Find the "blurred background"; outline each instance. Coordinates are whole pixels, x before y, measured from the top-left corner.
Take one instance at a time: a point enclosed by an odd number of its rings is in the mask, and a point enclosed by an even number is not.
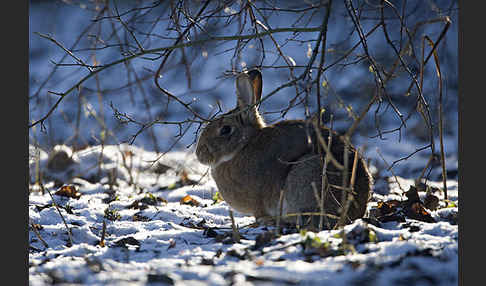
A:
[[[428,165],[428,175],[433,179],[441,179],[440,160],[430,160],[432,154],[440,156],[440,121],[442,113],[442,136],[448,177],[457,178],[458,1],[246,1],[53,1],[29,1],[29,143],[48,151],[58,144],[65,144],[77,151],[91,145],[128,143],[160,154],[172,150],[193,152],[198,135],[204,123],[216,114],[227,111],[235,106],[234,75],[244,70],[256,67],[263,73],[263,100],[260,109],[268,124],[285,119],[307,118],[321,109],[325,124],[344,133],[358,120],[352,140],[377,168],[406,177],[417,177]]]

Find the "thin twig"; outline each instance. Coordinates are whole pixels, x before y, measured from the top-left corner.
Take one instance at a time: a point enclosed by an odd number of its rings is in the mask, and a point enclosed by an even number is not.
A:
[[[318,230],[320,231],[323,230],[323,223],[324,217],[326,220],[326,224],[329,229],[329,223],[326,214],[324,206],[324,196],[323,189],[325,188],[321,188],[321,196],[319,196],[319,193],[316,186],[315,182],[311,182],[311,186],[313,190],[316,201],[318,205],[318,207],[320,211]]]
[[[347,217],[351,204],[354,200],[354,195],[353,197],[354,189],[354,184],[356,176],[358,156],[358,151],[359,150],[355,149],[353,162],[350,181],[348,187],[350,191],[348,192],[343,192],[343,198],[342,202],[343,208],[340,217],[339,221],[338,226],[344,226],[344,222],[346,217]],[[346,188],[346,184],[343,183],[343,187]],[[345,160],[345,165],[347,169],[347,165]],[[347,180],[347,176],[342,176],[345,177]],[[344,227],[343,229],[343,235],[344,233]],[[347,148],[347,146],[344,147]]]
[[[125,29],[131,35],[138,47],[141,52],[145,51],[142,45],[138,40],[131,29],[129,29],[129,28],[125,22],[121,19],[121,15],[119,14],[117,6],[115,0],[114,5],[114,6],[116,13],[115,18],[121,23]]]
[[[320,144],[324,149],[325,153],[326,151],[326,156],[329,156],[329,159],[338,170],[343,170],[344,168],[344,166],[340,163],[335,158],[331,151],[330,147],[325,141],[321,133],[320,128],[319,130],[316,123],[314,119],[313,122],[313,124],[315,132],[317,136],[318,140]],[[331,133],[331,130],[328,131]]]
[[[434,153],[433,155],[432,153],[429,157],[428,161],[426,165],[423,169],[421,173],[417,179],[415,180],[418,182],[420,182],[424,176],[425,175],[425,171],[429,168],[430,165],[433,161],[435,157]]]
[[[90,73],[94,70],[93,69],[90,65],[88,65],[82,60],[76,56],[69,50],[66,48],[60,43],[52,37],[48,35],[43,34],[38,32],[33,32],[36,34],[41,37],[49,40],[56,44],[56,45],[62,49],[69,55],[73,58],[82,66],[86,67]]]
[[[344,168],[341,170],[342,174],[342,188],[344,189],[348,189],[348,185],[349,183],[348,179],[349,175],[349,152],[350,144],[349,137],[343,136],[344,151],[343,156],[343,164]],[[346,207],[348,198],[349,197],[347,192],[342,192],[341,201],[341,212],[339,222],[336,226],[344,226],[344,220],[346,215],[347,215],[346,211]]]
[[[66,246],[70,247],[74,245],[73,242],[71,231],[67,224],[65,219],[60,210],[52,195],[49,190],[44,188],[42,184],[41,183],[41,188],[47,192],[51,198],[52,202],[52,203],[58,212],[66,228],[68,234],[69,240],[68,245]]]
[[[301,212],[297,213],[288,213],[282,216],[285,217],[293,217],[310,216],[319,216],[324,215],[320,212]],[[339,219],[339,216],[338,216],[331,214],[328,213],[324,214],[326,217],[334,219]],[[297,222],[299,221],[298,219]]]
[[[404,157],[398,159],[393,162],[392,163],[387,169],[387,170],[391,170],[395,165],[396,164],[401,161],[409,159],[411,157],[417,153],[429,148],[431,148],[431,144],[429,144],[423,147],[417,148],[416,149],[416,150],[408,155]]]
[[[106,231],[106,222],[107,221],[103,220],[102,230],[101,237],[99,244],[102,248],[103,247],[105,246],[105,242],[103,241],[105,241]]]
[[[41,241],[45,248],[49,248],[49,246],[45,240],[43,239],[35,226],[34,222],[29,218],[31,226],[32,229],[34,233],[40,241]]]
[[[443,102],[442,98],[443,94],[442,87],[442,76],[440,68],[439,59],[436,50],[433,55],[434,55],[434,60],[435,62],[439,85],[439,126],[440,148],[441,158],[442,176],[444,192],[444,199],[448,200],[447,199],[447,179],[445,161],[445,155],[443,139]],[[426,35],[426,38],[432,46],[436,45]]]
[[[241,242],[240,241],[240,235],[235,223],[233,212],[230,208],[229,210],[229,213],[231,220],[232,233],[233,241],[237,243]]]
[[[317,123],[318,127],[320,128],[322,122],[321,113],[321,97],[320,93],[321,89],[321,76],[323,71],[322,68],[325,62],[325,61],[327,38],[328,22],[330,15],[332,0],[329,0],[327,6],[323,24],[322,23],[323,30],[321,31],[322,39],[321,48],[321,52],[319,66],[317,73],[316,95],[317,99],[317,112],[319,113],[319,117]]]
[[[381,95],[382,91],[385,96],[386,96],[389,103],[392,108],[399,118],[403,125],[405,123],[403,119],[403,115],[398,109],[392,101],[385,88],[384,81],[378,68],[378,66],[373,58],[369,54],[367,42],[357,15],[351,0],[346,0],[345,3],[346,9],[357,31],[360,38],[363,49],[366,56],[370,63],[375,76],[375,82],[378,88],[377,90],[378,98],[381,102]]]
[[[380,157],[383,161],[387,170],[391,172],[397,184],[402,192],[404,192],[404,190],[400,184],[399,181],[392,168],[393,166],[394,165],[390,166],[388,164],[382,155],[378,148],[377,147],[376,151]]]
[[[324,214],[320,217],[319,222],[319,230],[323,230],[323,222],[325,218],[326,224],[328,229],[330,229],[330,224],[324,211],[324,203],[326,198],[329,191],[329,187],[327,172],[328,165],[330,158],[331,155],[332,157],[332,152],[326,152],[325,154],[322,171],[322,175],[320,204],[322,207],[322,212]],[[328,141],[327,145],[329,150],[332,150],[332,136],[333,120],[333,116],[331,113],[330,124],[330,129],[328,133]],[[320,114],[319,117],[321,117]]]

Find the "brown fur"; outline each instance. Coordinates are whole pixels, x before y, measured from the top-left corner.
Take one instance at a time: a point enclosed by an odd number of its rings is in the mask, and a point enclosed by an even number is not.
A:
[[[260,94],[253,94],[262,89],[251,85],[257,79],[261,86],[261,76],[253,70],[249,76],[243,73],[237,77],[237,87],[238,105],[235,109],[216,119],[203,130],[197,145],[196,154],[201,163],[211,165],[211,173],[224,200],[237,211],[253,215],[257,218],[272,217],[279,215],[279,203],[280,191],[284,190],[283,216],[286,222],[296,223],[295,217],[284,217],[288,214],[306,212],[320,212],[311,182],[314,182],[320,196],[322,176],[322,161],[317,149],[317,138],[312,125],[300,120],[289,120],[266,126],[256,108],[256,98],[260,98]],[[364,215],[371,188],[372,181],[363,158],[359,157],[355,185],[356,195],[348,213],[348,222]],[[339,216],[342,190],[331,188],[324,205],[326,213]],[[344,145],[338,134],[333,133],[332,154],[342,165]],[[342,174],[329,162],[327,170],[328,179],[331,184],[342,185]],[[352,164],[354,157],[354,147],[349,147],[349,177],[351,177]],[[327,139],[330,130],[322,128],[322,136]],[[319,219],[317,215],[311,220],[314,226]],[[330,221],[332,226],[336,223],[335,219]],[[224,133],[229,129],[232,130],[228,134]]]

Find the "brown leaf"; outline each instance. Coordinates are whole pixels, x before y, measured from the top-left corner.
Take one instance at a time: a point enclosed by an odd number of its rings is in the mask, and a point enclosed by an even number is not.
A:
[[[167,203],[167,200],[162,197],[158,197],[153,195],[149,192],[145,197],[134,201],[133,203],[126,207],[126,208],[133,209],[138,209],[142,210],[146,209],[150,205],[158,205],[161,203]]]
[[[180,201],[181,204],[184,204],[194,206],[200,206],[200,203],[194,199],[189,195],[187,195],[183,197]]]
[[[132,216],[132,221],[139,221],[146,222],[151,220],[151,219],[147,217],[140,214],[141,213],[137,213]]]
[[[179,225],[190,228],[197,229],[205,229],[207,228],[205,219],[201,220],[200,222],[196,223],[192,220],[189,218],[187,217],[183,219],[183,220]]]
[[[372,209],[370,212],[371,215],[373,213],[374,217],[380,222],[385,222],[396,221],[403,222],[406,220],[400,210],[403,202],[396,200],[390,200],[388,201],[379,201],[377,207]]]
[[[189,180],[187,171],[186,170],[182,170],[182,172],[180,174],[180,179],[182,182],[183,183],[184,183]]]
[[[31,226],[31,227],[36,229],[37,230],[42,230],[43,228],[43,226],[39,224],[32,223]]]
[[[409,189],[405,194],[408,199],[408,203],[411,204],[415,203],[416,202],[421,202],[419,197],[417,188],[416,187],[411,185]]]
[[[73,185],[63,185],[59,190],[55,192],[55,195],[69,197],[77,199],[79,199],[81,195],[81,193],[77,191],[75,186]]]
[[[436,210],[439,206],[439,198],[436,196],[428,192],[424,200],[424,206],[428,209],[432,211]]]
[[[201,262],[200,263],[201,265],[205,265],[214,266],[215,264],[213,258],[202,258]]]
[[[175,247],[176,246],[176,242],[175,240],[171,238],[169,241],[169,247],[168,245],[167,250]]]
[[[263,266],[264,264],[264,259],[260,258],[257,259],[253,262],[258,266]]]
[[[431,223],[435,222],[435,221],[430,214],[424,207],[420,202],[416,202],[408,206],[405,210],[407,216],[413,219],[415,219],[426,222],[431,222]]]
[[[233,257],[235,257],[241,260],[244,260],[249,258],[248,256],[248,252],[244,250],[236,249],[232,249],[228,251],[227,250],[226,255]]]
[[[141,199],[140,198],[140,202],[150,205],[157,205],[160,203],[168,203],[168,201],[162,197],[151,195],[153,194],[150,194],[145,197]]]
[[[131,236],[123,238],[122,238],[114,242],[114,246],[117,247],[129,248],[129,245],[134,246],[139,248],[140,247],[140,243],[138,240]]]
[[[180,178],[180,183],[182,186],[193,185],[197,184],[198,182],[191,179],[190,179],[186,170],[184,170],[179,174]]]
[[[391,213],[396,212],[396,208],[400,205],[400,202],[397,200],[390,200],[388,201],[382,201],[378,202],[377,208],[379,211],[380,215],[387,215]]]

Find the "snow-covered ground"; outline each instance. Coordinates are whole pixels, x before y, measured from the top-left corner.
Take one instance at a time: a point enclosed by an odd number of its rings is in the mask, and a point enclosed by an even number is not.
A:
[[[297,232],[284,228],[281,235],[275,236],[275,227],[255,226],[253,217],[234,212],[234,219],[241,235],[239,242],[234,239],[228,204],[216,200],[217,189],[205,166],[200,165],[192,152],[170,152],[159,158],[156,154],[134,146],[123,145],[96,146],[73,152],[66,146],[55,147],[56,157],[30,145],[29,242],[29,285],[44,285],[58,283],[92,285],[363,285],[458,285],[458,184],[456,179],[447,181],[448,201],[444,200],[441,182],[427,181],[427,188],[418,188],[419,205],[434,208],[429,198],[440,198],[437,209],[418,209],[419,216],[412,219],[403,204],[390,211],[391,203],[411,201],[411,197],[405,194],[415,182],[400,177],[378,178],[366,217],[344,227],[345,241],[341,230],[326,230],[319,232]],[[34,184],[39,175],[44,185]],[[404,162],[404,168],[414,162]]]

